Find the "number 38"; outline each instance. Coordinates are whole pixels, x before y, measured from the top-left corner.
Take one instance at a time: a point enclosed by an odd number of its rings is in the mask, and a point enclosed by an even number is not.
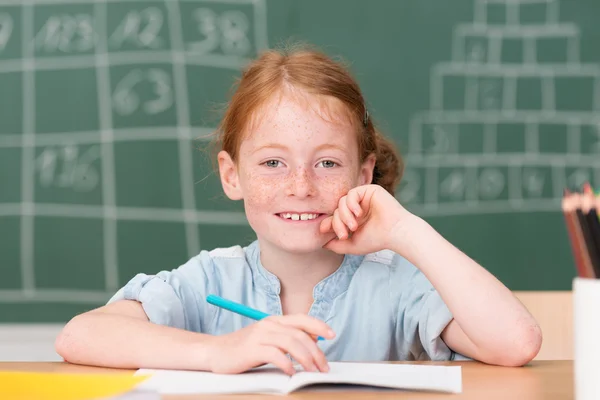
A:
[[[219,46],[225,55],[244,56],[248,54],[251,50],[251,43],[247,36],[250,26],[248,19],[245,14],[237,10],[231,10],[223,12],[219,15],[212,10],[207,8],[198,8],[193,13],[193,17],[197,24],[198,33],[205,39],[189,44],[189,50],[197,53],[206,54],[215,51]]]

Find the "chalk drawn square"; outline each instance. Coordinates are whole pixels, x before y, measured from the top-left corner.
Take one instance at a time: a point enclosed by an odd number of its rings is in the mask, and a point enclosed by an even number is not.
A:
[[[523,25],[535,26],[538,25],[545,25],[551,22],[549,11],[551,6],[551,1],[557,2],[558,0],[545,0],[541,1],[534,1],[522,2],[518,4],[519,10],[519,22]]]
[[[459,166],[454,167],[440,167],[438,171],[437,188],[437,202],[441,204],[444,203],[462,203],[466,201],[468,197],[468,193],[474,188],[475,183],[470,177],[467,167]]]
[[[443,77],[442,88],[443,92],[441,93],[442,99],[442,107],[444,111],[455,110],[465,110],[465,109],[470,101],[468,98],[473,92],[470,88],[475,88],[474,94],[476,95],[476,78],[469,78],[465,73],[459,73],[452,75],[447,75]]]
[[[496,151],[499,153],[519,153],[524,154],[526,151],[526,124],[517,122],[504,122],[497,125],[496,145]]]
[[[502,64],[522,64],[524,61],[524,38],[520,37],[515,38],[511,37],[504,37],[502,41],[501,56],[501,60]]]
[[[165,1],[146,1],[142,2],[107,2],[107,38],[105,38],[109,52],[138,51],[162,51],[171,49],[171,42],[169,25],[170,21]],[[174,29],[181,29],[177,25]]]
[[[505,77],[492,75],[488,76],[479,76],[475,83],[476,87],[477,105],[477,110],[486,111],[497,111],[502,110],[505,96],[507,95],[505,92]]]
[[[544,101],[543,96],[544,95],[543,88],[543,76],[528,76],[526,77],[521,77],[517,79],[517,104],[516,106],[519,111],[530,111],[528,110],[537,111],[542,110]]]
[[[114,144],[116,190],[117,207],[158,208],[181,209],[182,205],[182,199],[180,178],[181,174],[178,142],[174,140],[150,140],[146,141],[121,141]]]
[[[569,137],[569,127],[567,124],[555,123],[541,123],[538,127],[538,151],[542,154],[558,154],[563,155],[566,153],[565,149],[568,149]]]
[[[98,96],[84,95],[89,91],[97,94],[96,75],[96,68],[82,68],[80,69],[50,70],[39,70],[35,72],[35,119],[36,133],[56,133],[71,132],[94,131],[99,129],[99,117]]]
[[[449,122],[424,122],[421,126],[421,139],[420,148],[424,154],[441,155],[455,154],[459,152],[458,144],[459,142],[459,132],[457,123]]]
[[[460,154],[481,154],[485,152],[484,144],[485,132],[486,128],[484,123],[472,123],[466,122],[460,124],[459,133],[459,143],[458,145]]]
[[[596,78],[593,73],[588,74],[583,74],[579,76],[565,76],[555,78],[556,106],[556,111],[568,111],[591,112],[595,111],[594,106],[595,88],[599,86],[595,84]]]
[[[507,201],[509,198],[509,167],[500,163],[496,165],[492,164],[480,166],[477,170],[477,177],[476,182],[477,190],[477,194],[479,202],[488,201]]]
[[[177,121],[177,98],[178,94],[175,83],[172,66],[168,64],[140,64],[136,65],[114,66],[110,68],[111,88],[111,101],[113,128],[159,127],[164,126],[175,126],[179,123],[187,124],[187,121]]]
[[[489,61],[489,38],[484,35],[480,33],[473,33],[460,38],[464,42],[461,44],[465,47],[465,52],[464,56],[460,57],[460,61],[464,59],[467,63],[484,64]]]
[[[485,6],[486,10],[485,12],[487,25],[500,26],[508,24],[508,7],[510,6],[510,2],[485,2]]]
[[[94,3],[37,5],[34,9],[34,36],[32,41],[29,45],[36,58],[59,57],[90,55],[95,52],[99,40],[96,28],[96,17],[94,11]]]
[[[57,145],[41,146],[36,148],[34,165],[35,177],[35,186],[34,193],[36,202],[58,204],[103,205],[102,193],[103,177],[101,144],[78,144],[66,142]]]
[[[34,244],[35,286],[40,289],[67,289],[90,290],[105,290],[103,223],[101,218],[80,218],[36,216],[34,222]]]
[[[569,37],[559,37],[561,36],[554,37],[551,36],[545,37],[538,38],[536,43],[537,57],[537,63],[563,64],[570,61],[569,56],[570,46],[572,42]]]
[[[181,1],[180,3],[183,38],[186,54],[191,62],[197,65],[216,66],[233,69],[239,69],[247,62],[258,54],[258,51],[266,47],[266,8],[263,1],[246,1],[242,0],[233,2],[201,1]]]
[[[537,164],[533,163],[527,165],[523,165],[520,169],[520,174],[521,198],[525,200],[534,199],[544,199],[553,198],[556,191],[552,166],[546,165],[542,163]]]

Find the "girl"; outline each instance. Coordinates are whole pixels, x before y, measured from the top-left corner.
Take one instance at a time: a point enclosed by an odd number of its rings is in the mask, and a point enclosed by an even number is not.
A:
[[[342,65],[315,50],[295,49],[288,51],[266,51],[245,70],[219,127],[218,167],[224,192],[231,200],[243,200],[246,216],[258,239],[250,245],[203,251],[179,268],[154,275],[138,274],[104,306],[71,319],[56,340],[56,351],[68,362],[120,368],[163,368],[204,370],[222,373],[237,373],[271,362],[289,375],[295,372],[290,356],[306,370],[327,372],[329,360],[358,361],[474,359],[504,366],[521,366],[534,358],[541,347],[541,330],[532,316],[501,282],[439,235],[427,222],[409,212],[392,196],[403,169],[392,145],[376,129],[357,83]],[[206,303],[206,295],[215,294],[273,315],[257,322]],[[318,334],[327,340],[313,340]]]

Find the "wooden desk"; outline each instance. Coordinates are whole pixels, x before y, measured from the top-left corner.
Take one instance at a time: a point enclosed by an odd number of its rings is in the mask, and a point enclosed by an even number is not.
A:
[[[528,400],[574,400],[573,373],[573,361],[534,361],[525,367],[510,368],[491,366],[475,362],[456,362],[452,363],[436,362],[420,362],[420,364],[449,365],[461,365],[463,378],[463,394],[441,394],[426,392],[419,393],[413,392],[369,392],[363,391],[341,392],[315,392],[297,393],[290,395],[297,399],[342,399],[346,400],[361,399],[440,399],[483,400],[509,399]],[[111,372],[110,369],[80,366],[64,363],[24,363],[0,362],[0,370],[45,371],[78,373],[93,372]],[[164,400],[184,400],[209,398],[230,399],[235,400],[265,398],[273,400],[275,396],[244,395],[212,396],[164,396]]]

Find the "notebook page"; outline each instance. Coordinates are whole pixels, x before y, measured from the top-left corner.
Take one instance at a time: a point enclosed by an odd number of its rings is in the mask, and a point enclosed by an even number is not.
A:
[[[201,371],[183,371],[177,370],[143,369],[138,370],[134,375],[151,374],[151,376],[139,385],[137,389],[155,391],[161,394],[202,394],[265,393],[282,393],[290,378],[284,373],[273,368],[261,368],[241,374],[218,374]]]
[[[462,392],[462,378],[460,366],[442,366],[420,365],[394,364],[347,363],[329,362],[330,372],[323,373],[300,372],[292,377],[286,387],[286,394],[308,385],[319,383],[332,383],[355,384],[399,389],[416,390],[425,390],[458,393]]]

